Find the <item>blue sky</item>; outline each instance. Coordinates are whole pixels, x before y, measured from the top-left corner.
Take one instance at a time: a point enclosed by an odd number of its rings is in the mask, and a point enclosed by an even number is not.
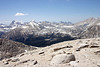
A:
[[[29,21],[33,19],[37,21],[53,21],[57,22],[62,21],[67,21],[76,22],[86,19],[90,17],[100,17],[100,0],[0,0],[0,23],[4,23],[2,22],[9,24],[9,22],[11,22],[13,20],[21,21],[19,20],[25,21]]]

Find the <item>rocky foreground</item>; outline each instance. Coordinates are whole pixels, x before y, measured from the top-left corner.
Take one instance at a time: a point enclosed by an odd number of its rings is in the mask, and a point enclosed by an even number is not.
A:
[[[100,67],[100,38],[94,38],[90,39],[80,39],[71,41],[67,41],[51,45],[52,46],[48,46],[43,48],[38,48],[34,50],[30,51],[27,51],[14,57],[8,58],[9,59],[4,59],[0,61],[0,67]]]

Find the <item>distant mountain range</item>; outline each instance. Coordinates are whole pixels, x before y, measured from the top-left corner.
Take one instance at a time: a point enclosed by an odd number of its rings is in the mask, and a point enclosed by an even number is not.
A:
[[[74,24],[70,22],[62,22],[62,21],[59,23],[45,21],[41,22],[32,21],[25,23],[14,21],[13,20],[11,24],[7,26],[3,24],[0,24],[0,34],[1,38],[5,38],[16,41],[24,43],[28,45],[36,46],[41,47],[50,45],[58,42],[62,42],[63,41],[76,39],[81,38],[89,38],[100,37],[99,31],[100,29],[99,30],[100,24],[100,18],[89,18],[85,20]]]

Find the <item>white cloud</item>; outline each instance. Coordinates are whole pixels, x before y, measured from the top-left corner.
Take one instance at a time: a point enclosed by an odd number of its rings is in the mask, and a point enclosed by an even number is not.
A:
[[[29,14],[20,13],[16,13],[15,16],[24,16]]]

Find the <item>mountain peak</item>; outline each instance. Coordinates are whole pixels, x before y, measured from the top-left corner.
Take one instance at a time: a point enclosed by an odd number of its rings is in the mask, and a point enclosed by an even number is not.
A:
[[[35,22],[34,18],[33,20],[32,18],[31,22]]]
[[[21,21],[17,21],[13,20],[10,25],[17,25],[15,24],[19,25],[22,25],[23,23]]]

